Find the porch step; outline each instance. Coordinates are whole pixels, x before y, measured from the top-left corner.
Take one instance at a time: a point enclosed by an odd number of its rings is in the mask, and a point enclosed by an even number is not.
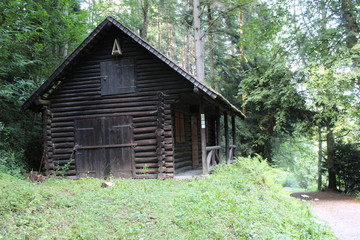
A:
[[[190,179],[198,177],[205,177],[209,175],[203,175],[202,173],[202,169],[196,169],[194,170],[190,170],[182,172],[175,174],[174,179]]]

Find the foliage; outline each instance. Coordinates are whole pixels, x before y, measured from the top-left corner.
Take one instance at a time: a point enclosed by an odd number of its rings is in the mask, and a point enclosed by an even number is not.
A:
[[[31,113],[24,113],[21,109],[21,105],[25,99],[29,96],[30,91],[34,91],[37,86],[33,81],[19,80],[13,83],[7,82],[3,84],[0,83],[0,132],[0,142],[1,162],[6,169],[13,173],[18,173],[20,169],[22,171],[27,168],[34,168],[38,169],[39,166],[38,162],[41,157],[41,125],[39,121],[39,117]]]
[[[358,42],[359,38],[358,34],[353,34],[359,32],[358,20],[360,15],[356,9],[356,1],[348,0],[336,1],[332,0],[328,1],[321,0],[316,2],[306,0],[304,1],[294,1],[292,13],[293,18],[287,40],[293,47],[294,56],[301,63],[296,66],[302,81],[301,87],[302,93],[306,98],[308,109],[314,112],[312,126],[316,128],[326,128],[327,140],[327,163],[329,188],[336,189],[335,167],[334,148],[336,141],[346,139],[351,142],[356,142],[356,133],[359,127],[359,113],[358,109],[359,103],[359,71],[358,65],[359,61]],[[345,131],[349,132],[346,137],[341,133]]]
[[[18,151],[14,152],[0,150],[0,173],[7,173],[16,176],[21,176],[22,173],[25,172],[26,166],[22,161],[23,157],[23,153]]]
[[[284,184],[292,186],[302,186],[303,188],[307,188],[316,185],[317,175],[317,151],[315,147],[313,147],[317,145],[312,141],[304,137],[296,136],[298,137],[287,137],[285,141],[282,139],[275,139],[278,141],[272,144],[275,146],[272,161],[273,159],[272,166],[283,170],[289,173],[284,180]]]
[[[148,180],[116,179],[114,188],[100,188],[101,180],[89,178],[77,180],[49,179],[42,183],[30,183],[5,174],[0,175],[0,214],[2,220],[0,224],[0,236],[10,239],[52,239],[56,238],[75,239],[236,239],[335,239],[327,227],[318,223],[304,204],[296,199],[291,198],[274,185],[272,178],[277,172],[258,156],[252,159],[239,158],[234,164],[220,167],[208,178],[188,180]]]
[[[345,144],[340,142],[336,144],[335,150],[336,166],[337,179],[339,188],[346,193],[355,193],[360,192],[360,161],[359,163],[360,155],[360,149],[358,145],[352,144]]]
[[[34,92],[51,72],[82,39],[87,27],[83,20],[87,17],[79,8],[79,0],[47,0],[43,1],[33,0],[8,0],[0,2],[0,104],[0,139],[1,163],[11,172],[17,172],[25,167],[38,170],[42,152],[41,148],[42,144],[41,127],[39,116],[29,112],[23,112],[20,105]]]

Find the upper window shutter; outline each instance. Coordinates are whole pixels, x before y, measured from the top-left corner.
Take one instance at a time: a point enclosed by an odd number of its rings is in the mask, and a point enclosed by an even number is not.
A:
[[[136,92],[136,84],[135,65],[133,59],[123,59],[119,60],[100,62],[101,74],[101,95],[107,95],[125,93]]]

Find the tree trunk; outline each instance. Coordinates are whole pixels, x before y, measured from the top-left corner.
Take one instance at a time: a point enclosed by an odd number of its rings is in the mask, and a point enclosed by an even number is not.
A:
[[[195,55],[197,79],[201,82],[204,82],[205,77],[204,66],[204,58],[203,37],[203,31],[201,30],[200,23],[201,14],[200,9],[200,4],[199,0],[193,0],[193,10],[194,28],[195,48]]]
[[[355,5],[352,0],[341,0],[341,10],[343,25],[346,31],[346,37],[345,39],[347,47],[350,48],[357,44],[358,40],[358,33],[360,32],[360,28],[356,21],[356,10]]]
[[[319,127],[318,130],[318,181],[317,179],[318,188],[317,186],[318,191],[320,191],[322,186],[322,157],[323,159],[322,140],[321,127]]]
[[[328,125],[327,128],[327,154],[328,174],[328,180],[329,180],[328,184],[328,188],[332,190],[336,190],[336,182],[335,163],[335,144],[333,131],[331,126]]]
[[[168,28],[168,38],[170,43],[169,50],[169,55],[170,59],[175,60],[176,54],[176,48],[175,39],[175,35],[174,30],[175,32],[174,25],[172,23],[168,22],[167,25],[168,25],[167,30]]]
[[[209,47],[209,52],[210,70],[210,83],[212,88],[216,89],[215,78],[215,74],[214,55],[214,39],[213,34],[211,30],[209,30],[208,34],[210,49]],[[207,5],[207,9],[208,25],[210,26],[213,20],[212,16],[212,12],[211,5],[208,1]]]
[[[148,20],[149,4],[149,0],[144,0],[142,7],[141,5],[143,16],[143,25],[141,29],[140,30],[140,37],[146,40],[147,40],[147,34],[149,19]]]
[[[360,28],[356,20],[356,7],[352,0],[341,0],[341,13],[343,24],[344,27],[346,32],[345,36],[345,40],[347,48],[351,49],[357,44],[359,40],[359,36]],[[359,56],[359,52],[356,53],[352,59],[353,63],[353,67],[354,69],[358,69],[359,64],[360,60]],[[355,80],[357,83],[359,90],[360,88],[360,77],[357,77]]]
[[[240,39],[241,41],[244,37],[244,33],[243,29],[244,23],[244,14],[242,6],[239,10],[239,29]],[[245,48],[243,44],[240,47],[240,53],[242,57],[245,57]]]
[[[157,40],[157,48],[161,50],[162,52],[162,47],[161,49],[162,43],[162,33],[160,20],[158,15],[157,20],[157,37],[158,35]]]

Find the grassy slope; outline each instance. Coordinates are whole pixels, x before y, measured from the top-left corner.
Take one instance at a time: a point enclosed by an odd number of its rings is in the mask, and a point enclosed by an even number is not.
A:
[[[101,180],[92,178],[78,180],[50,179],[42,183],[30,183],[5,174],[0,174],[0,239],[140,239],[298,239],[335,239],[325,226],[319,224],[310,214],[307,207],[297,200],[286,195],[277,187],[272,184],[270,175],[272,171],[264,162],[241,158],[235,164],[219,168],[210,178],[190,180],[142,180],[118,179],[114,188],[100,188]]]

